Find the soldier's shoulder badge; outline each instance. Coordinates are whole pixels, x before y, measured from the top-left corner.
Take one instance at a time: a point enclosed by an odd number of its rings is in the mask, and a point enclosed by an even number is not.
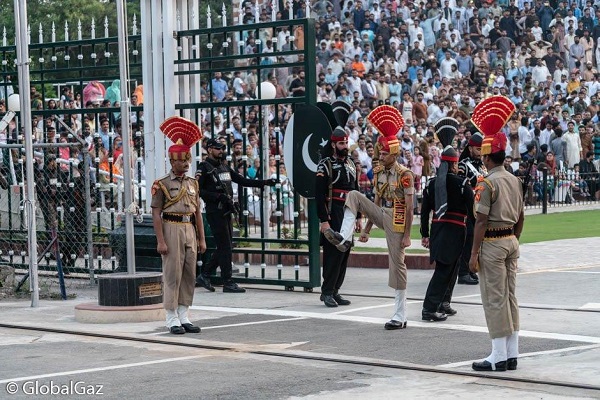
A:
[[[373,167],[373,173],[376,174],[382,171],[383,171],[384,167],[382,165],[378,165],[378,166]]]
[[[151,188],[151,193],[153,197],[160,189],[160,185],[159,180],[155,180]]]
[[[413,182],[412,175],[411,173],[406,173],[402,175],[401,180],[401,184],[403,188],[408,188],[413,186]]]

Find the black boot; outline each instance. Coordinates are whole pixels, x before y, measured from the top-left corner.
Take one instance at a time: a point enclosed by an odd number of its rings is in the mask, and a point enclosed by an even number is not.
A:
[[[339,294],[335,294],[334,293],[333,298],[337,304],[341,306],[350,305],[351,303],[352,302],[344,298],[340,295]]]
[[[247,291],[243,288],[239,287],[236,283],[232,281],[229,281],[224,283],[223,288],[223,292],[226,293],[244,293]]]
[[[444,321],[447,319],[447,315],[443,313],[437,312],[422,311],[422,320],[426,321],[435,322]]]
[[[472,367],[473,370],[478,371],[506,371],[507,369],[507,361],[501,361],[494,364],[493,366],[489,361],[485,360],[484,361],[478,362],[473,362]]]
[[[324,302],[324,304],[328,307],[338,307],[338,303],[335,300],[333,296],[334,295],[327,295],[321,294],[320,299],[320,300]]]
[[[457,314],[457,311],[451,307],[449,302],[444,302],[439,306],[438,311],[438,312],[443,313],[449,316],[452,316]]]
[[[211,285],[210,278],[201,274],[196,278],[196,287],[202,287],[211,292],[215,292],[215,288]]]

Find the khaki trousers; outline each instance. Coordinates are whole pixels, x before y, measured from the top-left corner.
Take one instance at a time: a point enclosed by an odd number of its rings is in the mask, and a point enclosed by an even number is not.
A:
[[[166,310],[177,310],[178,305],[191,306],[192,304],[195,286],[197,251],[197,245],[195,228],[193,224],[189,223],[174,223],[163,220],[163,233],[168,249],[168,254],[162,256],[163,278],[163,305]]]
[[[480,269],[480,284],[482,301],[489,333],[492,339],[509,336],[514,332],[519,330],[519,312],[515,289],[516,285],[517,260],[519,256],[519,243],[514,235],[506,238],[486,240],[482,243],[479,259]]]
[[[388,250],[389,270],[388,286],[397,290],[405,290],[407,286],[407,269],[404,261],[405,257],[404,248],[400,247],[403,239],[404,233],[400,232],[395,232],[392,224],[393,218],[391,209],[379,207],[358,191],[351,191],[348,194],[345,204],[355,215],[359,212],[367,217],[378,227],[385,231]]]

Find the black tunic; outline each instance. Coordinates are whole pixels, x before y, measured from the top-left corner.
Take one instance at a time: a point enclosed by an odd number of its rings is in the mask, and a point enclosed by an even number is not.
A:
[[[432,178],[427,184],[423,191],[423,196],[421,214],[421,236],[426,238],[430,236],[430,257],[431,262],[436,261],[441,263],[453,265],[461,254],[463,246],[465,240],[466,228],[463,224],[445,221],[452,219],[449,217],[458,214],[473,216],[473,209],[474,193],[466,179],[458,177],[457,175],[448,173],[446,182],[448,206],[446,213],[448,218],[441,217],[443,221],[433,221],[431,225],[431,238],[429,227],[429,217],[431,212],[435,210],[435,178]]]

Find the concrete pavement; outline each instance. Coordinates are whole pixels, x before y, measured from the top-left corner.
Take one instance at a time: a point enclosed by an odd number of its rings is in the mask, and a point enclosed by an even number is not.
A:
[[[383,326],[393,311],[393,291],[387,287],[387,270],[354,268],[349,270],[342,291],[352,302],[352,306],[330,309],[323,306],[316,293],[286,292],[279,288],[252,285],[245,294],[210,293],[197,288],[191,318],[204,330],[198,335],[173,336],[167,333],[162,322],[126,323],[105,325],[77,323],[74,319],[74,305],[96,300],[96,289],[83,284],[69,286],[77,292],[77,299],[65,301],[42,301],[39,308],[31,309],[27,300],[0,301],[1,323],[163,340],[161,344],[75,336],[30,330],[0,329],[0,398],[6,398],[7,384],[15,381],[20,391],[9,398],[28,398],[22,391],[37,385],[66,384],[72,381],[103,386],[104,398],[169,398],[176,397],[240,399],[323,398],[327,399],[450,398],[520,398],[525,399],[600,398],[600,391],[503,381],[491,381],[481,377],[453,375],[374,366],[379,363],[405,367],[422,366],[448,371],[469,372],[471,361],[486,357],[491,348],[477,286],[457,286],[453,303],[459,314],[441,323],[427,323],[420,320],[421,301],[432,271],[409,270],[409,327],[403,331],[384,331]],[[518,284],[518,294],[521,310],[521,354],[518,371],[499,374],[504,376],[599,386],[600,360],[600,237],[540,243],[522,246]],[[168,342],[231,347],[231,351],[171,346]],[[260,352],[279,352],[290,356],[308,356],[312,358],[282,358]],[[352,365],[331,360],[355,360]]]

